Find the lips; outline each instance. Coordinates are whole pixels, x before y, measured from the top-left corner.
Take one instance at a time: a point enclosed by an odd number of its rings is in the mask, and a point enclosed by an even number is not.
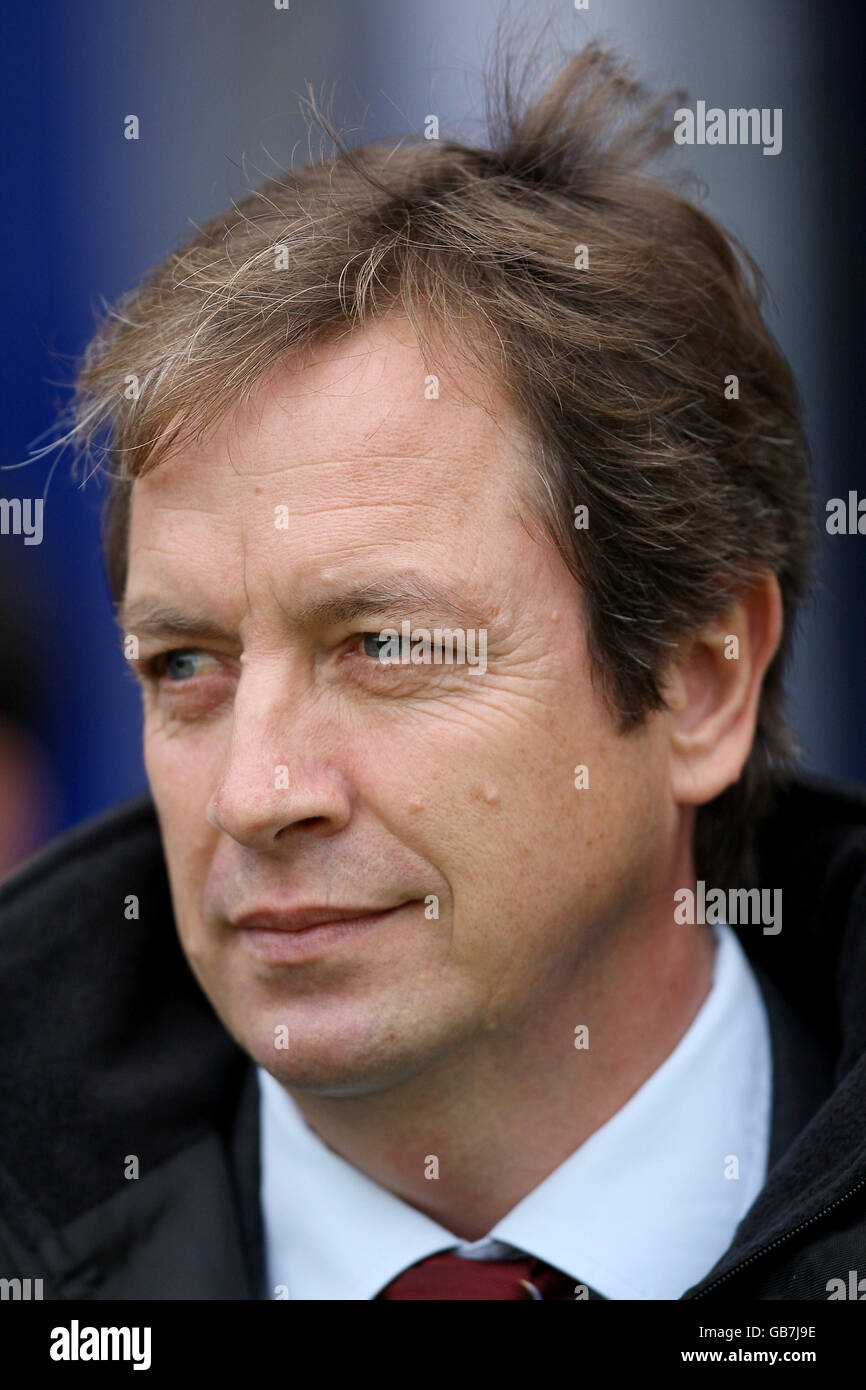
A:
[[[369,906],[318,907],[312,906],[289,909],[272,907],[249,910],[235,917],[232,925],[238,929],[238,938],[243,948],[258,965],[267,968],[280,968],[313,962],[332,951],[339,953],[352,949],[352,942],[373,937],[382,926],[386,929],[408,903],[404,903],[386,908],[373,908]]]
[[[232,925],[242,929],[260,929],[278,932],[295,933],[326,924],[361,921],[366,918],[379,917],[403,904],[382,907],[356,906],[335,907],[331,906],[315,906],[292,908],[262,908],[250,910],[233,918]]]

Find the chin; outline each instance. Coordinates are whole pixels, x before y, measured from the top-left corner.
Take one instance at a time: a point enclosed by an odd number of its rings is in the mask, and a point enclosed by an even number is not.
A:
[[[334,1055],[333,1050],[322,1048],[319,1052],[313,1046],[303,1057],[285,1058],[269,1048],[266,1055],[260,1054],[253,1059],[284,1086],[290,1089],[324,1097],[344,1097],[364,1095],[386,1090],[424,1068],[405,1064],[398,1066],[393,1060],[387,1061],[379,1057],[375,1060],[361,1056]]]
[[[346,1096],[367,1094],[387,1089],[425,1070],[442,1050],[433,1044],[425,1047],[416,1030],[406,1021],[407,1036],[401,1040],[394,1028],[383,1027],[381,1011],[373,1010],[366,1020],[355,1019],[353,1027],[343,1016],[330,1027],[322,1020],[292,1023],[290,1010],[285,1021],[288,1033],[288,1047],[275,1046],[276,1028],[282,1026],[274,1014],[266,1021],[259,1019],[240,1030],[232,1030],[239,1043],[255,1062],[286,1087],[323,1096]]]

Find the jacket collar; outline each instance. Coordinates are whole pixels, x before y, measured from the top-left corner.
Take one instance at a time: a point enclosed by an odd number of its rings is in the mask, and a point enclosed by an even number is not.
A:
[[[749,1267],[866,1187],[866,1152],[861,1141],[866,1117],[866,1021],[862,1007],[866,976],[866,791],[806,776],[792,786],[764,826],[758,846],[761,884],[783,888],[784,926],[778,937],[755,936],[748,926],[739,930],[765,996],[772,1041],[774,1084],[770,1170],[764,1187],[742,1222],[729,1249],[707,1276],[683,1297],[702,1297],[728,1284],[742,1267]]]

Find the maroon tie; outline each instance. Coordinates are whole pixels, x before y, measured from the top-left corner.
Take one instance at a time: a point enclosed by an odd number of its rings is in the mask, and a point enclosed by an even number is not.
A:
[[[529,1255],[512,1260],[488,1260],[466,1259],[450,1251],[428,1257],[400,1274],[377,1295],[377,1299],[436,1300],[573,1300],[576,1282],[573,1278]]]

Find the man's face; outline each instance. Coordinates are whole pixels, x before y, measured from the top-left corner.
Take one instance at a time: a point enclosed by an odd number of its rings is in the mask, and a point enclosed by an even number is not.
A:
[[[290,1086],[335,1095],[381,1089],[419,1072],[449,1054],[542,1019],[579,991],[587,954],[642,918],[672,832],[664,748],[653,721],[622,737],[591,681],[579,587],[536,523],[525,525],[513,500],[521,475],[517,425],[505,401],[489,395],[491,413],[461,394],[462,370],[440,369],[440,398],[426,398],[424,361],[404,320],[392,320],[317,353],[315,363],[277,376],[251,407],[224,422],[197,447],[177,451],[133,488],[126,629],[139,636],[144,695],[146,768],[161,824],[179,936],[191,967],[227,1028],[251,1057]],[[383,663],[375,637],[407,620],[414,630],[474,628],[486,635],[486,665]],[[384,914],[353,926],[307,928],[290,914],[309,908]],[[588,766],[590,787],[575,788],[576,766]]]

